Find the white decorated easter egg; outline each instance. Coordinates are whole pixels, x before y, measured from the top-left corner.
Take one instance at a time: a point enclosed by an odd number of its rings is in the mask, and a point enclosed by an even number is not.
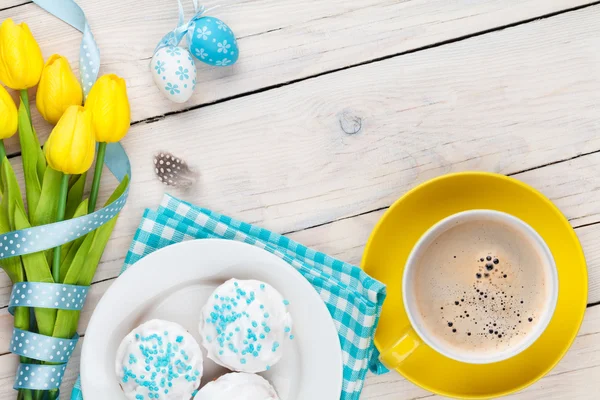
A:
[[[153,56],[150,66],[154,81],[161,92],[170,100],[177,103],[184,103],[192,96],[196,83],[196,67],[192,57],[189,51],[182,47],[168,46],[159,49]]]
[[[236,38],[230,28],[222,21],[214,17],[203,17],[196,20],[190,27],[187,34],[187,40],[192,54],[199,60],[210,65],[219,66],[227,66],[235,63],[239,56],[239,52]]]

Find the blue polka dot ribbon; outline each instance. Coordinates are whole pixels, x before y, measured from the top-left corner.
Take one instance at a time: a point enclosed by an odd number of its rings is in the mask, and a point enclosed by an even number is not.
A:
[[[18,367],[14,389],[50,390],[59,388],[68,362],[79,338],[77,334],[71,339],[54,338],[14,328],[10,347],[10,351],[17,355],[48,364],[23,363]],[[81,237],[100,227],[118,214],[125,204],[129,191],[128,186],[123,194],[107,206],[90,214],[73,219],[47,225],[0,234],[0,259],[33,253],[53,248]],[[9,313],[14,313],[15,308],[22,306],[78,311],[82,309],[88,292],[88,287],[52,283],[22,282],[14,285],[9,305]],[[100,54],[83,11],[73,0],[32,0],[38,5],[83,33],[83,37],[80,48],[80,72],[83,89],[86,97],[97,78],[100,66]],[[106,148],[105,164],[120,183],[127,176],[131,177],[131,166],[125,150],[119,143],[109,143]]]
[[[52,363],[60,363],[64,364],[71,356],[79,339],[78,335],[71,339],[61,339],[42,335],[14,328],[10,346],[11,352],[20,356],[31,358],[41,361]]]
[[[89,287],[63,284],[34,282],[22,282],[14,284],[9,304],[8,311],[13,314],[16,307],[24,306],[25,307],[33,307],[70,310],[81,310],[85,302],[88,293]]]
[[[27,364],[23,363],[19,366],[15,380],[14,389],[24,389],[47,390],[59,388],[68,361],[72,354],[79,339],[78,334],[70,339],[56,338],[14,328],[9,350],[16,355],[43,362],[51,363],[54,365]],[[84,286],[35,282],[21,282],[13,285],[8,311],[14,315],[15,308],[20,306],[70,310],[77,311],[82,309],[86,299],[89,288]]]
[[[18,369],[14,387],[16,389],[47,390],[58,389],[62,381],[66,368],[66,364],[58,365],[21,364],[20,364]]]

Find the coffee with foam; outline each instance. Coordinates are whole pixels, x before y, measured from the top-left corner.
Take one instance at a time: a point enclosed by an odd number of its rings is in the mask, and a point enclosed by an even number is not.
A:
[[[457,355],[491,357],[518,347],[524,343],[532,332],[536,331],[543,315],[547,312],[552,294],[552,282],[544,256],[526,235],[509,225],[497,220],[470,220],[455,225],[435,237],[415,261],[410,290],[417,306],[416,317],[424,332],[438,345]]]

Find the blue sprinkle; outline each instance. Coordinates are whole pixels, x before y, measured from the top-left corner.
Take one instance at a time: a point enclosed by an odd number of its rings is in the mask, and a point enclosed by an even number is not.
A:
[[[290,304],[288,300],[283,300],[283,304],[287,306],[288,305]]]
[[[240,360],[241,364],[246,364],[246,359],[245,358],[241,358]]]
[[[289,337],[291,341],[292,340],[294,339],[294,335],[290,335]]]
[[[179,336],[176,338],[176,342],[178,343],[182,343],[183,339],[184,339],[183,336]]]
[[[261,284],[260,287],[261,290],[265,290],[265,285],[263,284]]]

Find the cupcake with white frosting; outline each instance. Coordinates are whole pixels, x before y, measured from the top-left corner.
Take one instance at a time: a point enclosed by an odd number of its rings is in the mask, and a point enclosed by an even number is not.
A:
[[[199,328],[203,347],[207,350],[208,357],[220,365],[234,371],[254,373],[268,370],[280,360],[289,341],[293,339],[292,331],[292,319],[287,309],[288,303],[279,292],[267,283],[255,280],[243,280],[231,279],[217,288],[209,298],[202,310]]]
[[[206,385],[200,390],[194,398],[194,400],[280,400],[275,390],[268,381],[259,375],[246,373],[229,373]]]
[[[190,399],[200,385],[203,369],[203,358],[200,346],[190,334],[181,326],[172,322],[161,320],[151,320],[137,327],[125,337],[118,348],[116,360],[116,373],[121,387],[126,397],[132,400],[175,400]]]

